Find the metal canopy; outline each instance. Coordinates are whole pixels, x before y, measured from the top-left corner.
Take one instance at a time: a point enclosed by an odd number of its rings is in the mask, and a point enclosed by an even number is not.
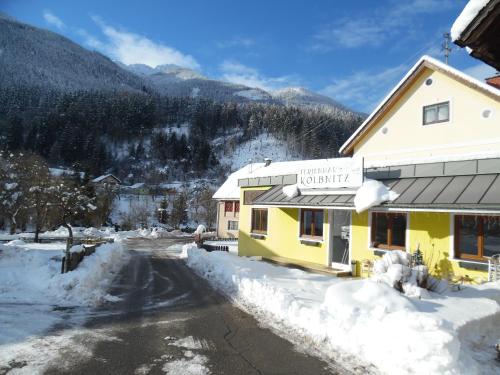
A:
[[[313,195],[300,195],[291,199],[283,193],[283,185],[277,185],[258,197],[253,203],[253,205],[262,205],[283,206],[312,207],[316,206],[321,207],[327,206],[330,207],[354,207],[352,201],[355,196],[351,194]],[[351,203],[346,201],[351,200]]]
[[[386,186],[400,195],[395,201],[384,203],[382,207],[400,208],[439,209],[451,209],[500,210],[500,173],[463,176],[446,176],[391,179],[381,180]],[[292,198],[287,197],[282,190],[284,185],[276,185],[265,193],[259,196],[252,204],[257,205],[263,205],[289,207],[344,207],[354,208],[354,194],[334,194],[302,195]]]

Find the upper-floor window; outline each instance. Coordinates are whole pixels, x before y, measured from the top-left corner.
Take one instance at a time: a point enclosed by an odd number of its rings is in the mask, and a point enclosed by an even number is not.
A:
[[[239,201],[237,202],[235,202],[234,205],[234,209],[235,213],[239,213],[240,209],[240,205]]]
[[[455,256],[462,259],[480,260],[485,260],[495,254],[500,254],[500,216],[494,216],[458,215],[455,215]]]
[[[423,125],[427,125],[449,121],[449,101],[446,102],[438,103],[437,104],[429,105],[423,107]]]
[[[225,204],[225,213],[232,212],[233,212],[233,202],[231,201],[226,201]]]

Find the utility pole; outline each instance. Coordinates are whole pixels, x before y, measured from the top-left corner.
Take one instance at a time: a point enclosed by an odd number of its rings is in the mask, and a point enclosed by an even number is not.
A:
[[[449,56],[452,51],[452,50],[451,46],[450,48],[451,36],[449,32],[447,32],[443,34],[444,40],[441,47],[442,47],[442,51],[444,51],[445,63],[446,64],[448,65],[449,61]]]

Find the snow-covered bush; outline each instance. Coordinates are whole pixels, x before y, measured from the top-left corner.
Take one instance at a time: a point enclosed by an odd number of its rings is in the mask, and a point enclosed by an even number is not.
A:
[[[424,265],[413,265],[411,255],[405,251],[395,250],[393,251],[388,251],[381,259],[376,261],[373,268],[374,274],[374,279],[388,284],[408,296],[421,298],[427,294],[426,289],[433,285],[429,273],[428,267]]]

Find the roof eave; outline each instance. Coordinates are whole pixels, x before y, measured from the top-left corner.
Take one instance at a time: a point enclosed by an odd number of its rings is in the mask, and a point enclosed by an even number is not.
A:
[[[448,69],[443,67],[443,64],[427,56],[423,56],[408,72],[385,98],[381,102],[377,107],[340,148],[339,152],[344,155],[352,153],[355,147],[363,137],[373,126],[372,126],[386,111],[389,108],[397,101],[396,95],[412,84],[425,67],[426,68],[443,73],[475,89],[480,91],[496,100],[500,100],[500,89],[497,94],[492,92],[493,88],[487,89],[477,80],[471,77],[467,76],[467,78],[461,77],[464,73],[460,72],[456,73],[456,69],[449,67]]]

